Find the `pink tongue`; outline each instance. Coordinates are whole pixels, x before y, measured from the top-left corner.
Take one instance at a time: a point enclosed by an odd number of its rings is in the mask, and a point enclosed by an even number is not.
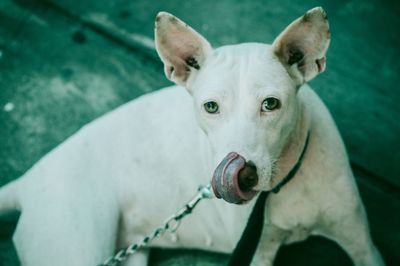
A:
[[[239,172],[245,167],[246,161],[243,157],[236,153],[232,152],[227,155],[217,167],[214,173],[212,180],[212,187],[215,194],[217,198],[222,198],[226,201],[230,203],[240,204],[253,198],[258,192],[252,190],[248,191],[243,191],[240,189],[238,180]]]

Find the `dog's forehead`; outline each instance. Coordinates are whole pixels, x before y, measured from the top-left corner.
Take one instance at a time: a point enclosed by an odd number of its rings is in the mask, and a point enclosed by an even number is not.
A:
[[[262,88],[262,87],[279,89],[290,88],[293,86],[293,82],[286,70],[273,52],[271,46],[266,44],[252,43],[246,43],[244,44],[223,46],[215,50],[213,54],[208,58],[199,74],[199,78],[194,83],[194,88],[198,87],[214,89],[241,86]]]

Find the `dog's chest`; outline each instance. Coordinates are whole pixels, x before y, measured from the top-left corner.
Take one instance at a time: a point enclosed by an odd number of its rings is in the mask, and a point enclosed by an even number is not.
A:
[[[266,218],[269,223],[287,232],[288,234],[287,242],[301,241],[308,237],[314,230],[320,216],[320,212],[319,205],[312,202],[312,199],[305,193],[290,193],[290,190],[285,193],[271,196],[267,201],[267,216]]]

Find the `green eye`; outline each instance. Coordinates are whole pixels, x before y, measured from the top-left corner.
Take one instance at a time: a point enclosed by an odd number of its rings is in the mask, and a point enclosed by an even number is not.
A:
[[[205,103],[204,104],[204,108],[206,111],[207,112],[211,114],[214,114],[218,112],[219,108],[218,104],[214,101],[210,101]]]
[[[262,103],[261,107],[261,111],[264,112],[272,111],[276,109],[280,108],[280,102],[277,98],[271,97],[267,97]]]

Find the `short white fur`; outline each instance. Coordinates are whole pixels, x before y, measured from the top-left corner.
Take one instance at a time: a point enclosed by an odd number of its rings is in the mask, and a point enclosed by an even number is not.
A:
[[[203,37],[178,19],[165,12],[158,14],[156,25],[156,47],[164,63],[166,76],[180,85],[146,95],[124,105],[87,125],[44,157],[19,179],[0,189],[0,212],[19,208],[22,212],[14,237],[14,242],[22,264],[29,266],[79,266],[96,265],[119,249],[139,240],[189,199],[199,185],[208,183],[216,166],[228,152],[234,151],[255,162],[261,179],[255,189],[268,191],[283,178],[296,162],[304,145],[306,136],[310,131],[310,142],[301,168],[295,177],[277,194],[271,194],[266,203],[264,229],[252,265],[257,266],[272,265],[280,245],[305,239],[308,235],[322,235],[335,241],[349,254],[356,266],[380,266],[385,264],[371,239],[366,215],[349,164],[344,145],[329,112],[316,94],[304,83],[325,69],[325,53],[330,41],[329,27],[324,10],[316,7],[291,24],[272,45],[260,44],[240,44],[213,49]],[[240,206],[213,199],[204,202],[185,220],[174,238],[166,237],[153,241],[152,246],[194,248],[230,253],[239,239],[255,200]],[[281,101],[281,108],[263,114],[260,109],[263,99],[273,96]],[[147,265],[147,252],[131,257],[124,265]],[[204,112],[203,104],[211,99],[219,104],[220,112],[214,115]],[[300,36],[312,37],[316,46],[303,48]]]

